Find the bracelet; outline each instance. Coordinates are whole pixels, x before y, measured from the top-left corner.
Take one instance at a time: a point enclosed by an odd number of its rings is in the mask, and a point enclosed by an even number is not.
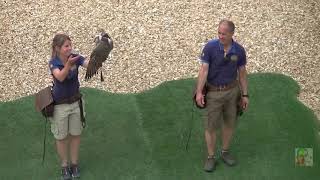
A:
[[[249,95],[247,93],[246,95],[242,95],[242,97],[246,97],[249,98]]]

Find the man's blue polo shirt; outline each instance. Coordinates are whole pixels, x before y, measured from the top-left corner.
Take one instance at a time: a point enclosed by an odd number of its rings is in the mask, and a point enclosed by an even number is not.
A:
[[[54,81],[53,89],[52,93],[54,101],[60,101],[64,99],[68,98],[74,95],[78,92],[79,92],[79,86],[80,86],[78,78],[78,67],[84,63],[84,57],[80,56],[79,60],[76,62],[75,66],[71,68],[67,76],[64,81],[60,82],[60,81],[53,77]],[[49,63],[49,67],[51,71],[51,72],[58,67],[61,71],[64,67],[64,66],[61,60],[56,55],[56,57],[50,60]]]
[[[226,85],[230,83],[236,79],[237,75],[237,69],[241,66],[246,65],[246,53],[244,49],[241,45],[234,41],[232,41],[231,47],[224,58],[224,47],[218,39],[213,39],[208,42],[205,46],[202,52],[200,59],[202,63],[208,63],[209,67],[207,79],[207,82],[215,86]]]

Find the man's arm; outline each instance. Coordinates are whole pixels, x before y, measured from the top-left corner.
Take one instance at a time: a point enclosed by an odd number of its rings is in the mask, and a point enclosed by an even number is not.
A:
[[[242,95],[248,95],[247,82],[247,74],[246,67],[244,66],[240,66],[239,69],[239,80],[242,93]]]
[[[248,97],[244,97],[244,96],[248,95],[248,88],[247,77],[247,73],[245,65],[241,66],[240,66],[238,70],[239,72],[239,81],[241,90],[242,100],[242,107],[244,110],[247,109],[249,101]]]
[[[202,94],[202,91],[206,82],[208,73],[209,65],[208,63],[202,63],[199,70],[197,85],[196,92],[196,101],[199,106],[204,107],[205,102],[204,99],[204,94]]]

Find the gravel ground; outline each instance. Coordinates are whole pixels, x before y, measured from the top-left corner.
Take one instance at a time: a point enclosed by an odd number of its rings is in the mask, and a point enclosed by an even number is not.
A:
[[[249,73],[264,72],[273,72],[286,74],[294,78],[302,88],[299,98],[320,117],[320,43],[319,21],[320,17],[320,2],[316,0],[214,0],[177,0],[172,2],[167,0],[138,0],[134,1],[114,0],[61,0],[57,1],[33,0],[20,1],[16,0],[0,0],[1,11],[0,16],[0,101],[6,101],[33,94],[52,81],[48,71],[47,64],[50,57],[50,44],[55,33],[64,32],[70,35],[73,41],[73,46],[83,54],[88,56],[94,46],[93,39],[99,28],[104,28],[114,39],[114,48],[109,62],[105,63],[102,70],[105,76],[105,82],[99,82],[99,75],[87,82],[82,81],[82,86],[97,88],[117,93],[138,92],[154,87],[164,81],[192,77],[196,77],[199,65],[197,60],[202,47],[207,40],[216,37],[216,30],[218,22],[224,17],[234,21],[236,25],[235,39],[241,43],[247,51]],[[85,71],[81,70],[80,75],[83,81]]]

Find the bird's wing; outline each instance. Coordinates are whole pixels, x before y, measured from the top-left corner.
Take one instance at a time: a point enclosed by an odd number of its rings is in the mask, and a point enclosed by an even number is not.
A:
[[[85,77],[86,80],[90,79],[93,75],[97,74],[98,69],[101,67],[103,62],[106,61],[107,58],[112,49],[112,47],[108,46],[105,42],[101,41],[92,52],[90,56],[90,60],[88,65]]]

